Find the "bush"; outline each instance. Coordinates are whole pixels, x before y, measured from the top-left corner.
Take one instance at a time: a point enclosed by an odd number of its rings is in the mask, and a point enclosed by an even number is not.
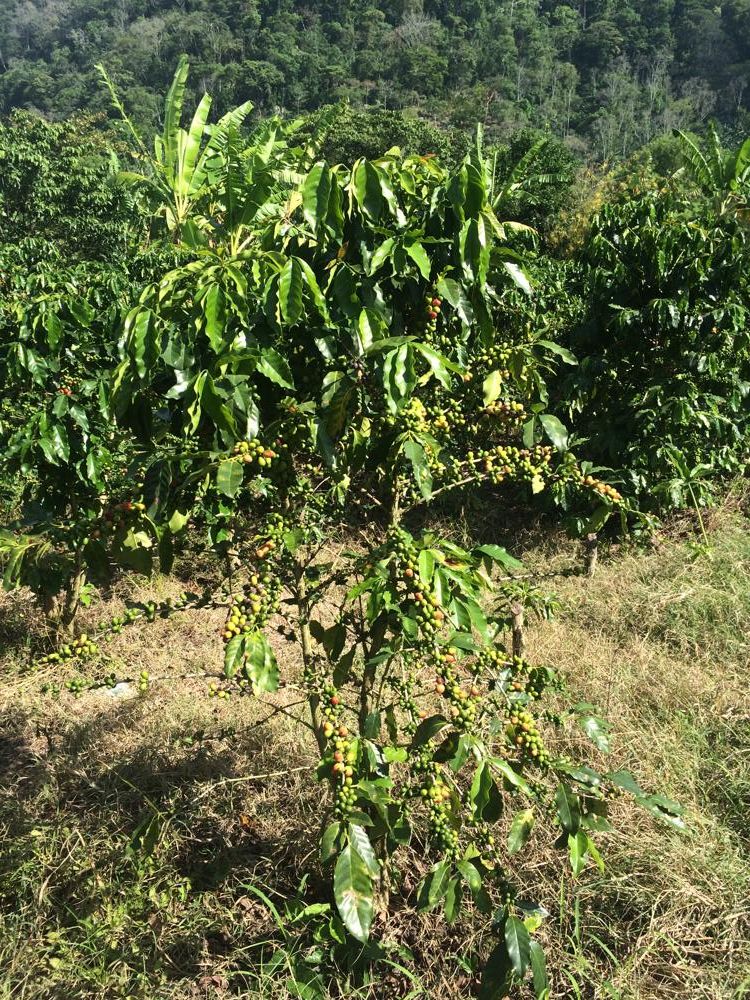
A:
[[[642,505],[651,510],[706,500],[715,482],[745,469],[748,453],[750,373],[749,295],[750,235],[740,219],[728,212],[720,216],[713,202],[675,185],[666,185],[606,206],[596,216],[578,260],[580,268],[576,291],[582,303],[580,319],[570,330],[568,345],[581,361],[578,368],[568,371],[557,389],[588,441],[586,447],[593,460],[615,468]]]

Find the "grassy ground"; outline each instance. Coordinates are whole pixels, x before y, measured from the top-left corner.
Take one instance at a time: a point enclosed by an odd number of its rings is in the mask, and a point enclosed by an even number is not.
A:
[[[24,677],[19,669],[35,628],[24,596],[9,596],[0,605],[2,692],[0,696],[0,999],[84,998],[317,997],[314,987],[293,987],[291,972],[301,957],[313,968],[320,917],[314,909],[298,917],[302,905],[327,899],[314,845],[320,818],[320,787],[309,777],[316,758],[303,728],[293,721],[295,694],[288,688],[262,705],[245,698],[226,704],[205,698],[206,681],[197,676],[218,661],[220,613],[191,613],[119,636],[109,648],[117,675],[190,676],[153,682],[147,696],[102,692],[41,694],[42,677]],[[543,936],[551,959],[554,997],[636,1000],[740,1000],[750,992],[750,525],[738,509],[725,509],[713,518],[711,555],[698,555],[686,540],[663,538],[647,551],[621,551],[604,559],[593,581],[573,576],[552,581],[563,606],[556,619],[530,628],[530,655],[559,665],[580,697],[596,702],[614,723],[614,759],[646,785],[684,803],[690,832],[667,831],[623,802],[617,805],[620,832],[605,838],[606,874],[588,870],[578,881],[563,876],[552,855],[538,849],[523,867],[530,890],[552,913]],[[480,923],[466,937],[404,907],[382,933],[393,945],[365,982],[341,972],[324,986],[333,997],[470,997],[477,983],[467,954],[480,943]],[[575,558],[574,546],[559,539],[551,546],[527,545],[526,561],[539,570],[561,567]],[[120,609],[124,593],[95,601],[83,616],[92,623]],[[413,978],[398,969],[409,950],[414,955]],[[148,595],[164,596],[172,585],[158,580]],[[73,672],[58,666],[57,681]]]

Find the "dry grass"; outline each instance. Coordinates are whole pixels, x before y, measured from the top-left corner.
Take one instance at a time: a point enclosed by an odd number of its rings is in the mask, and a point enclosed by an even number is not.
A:
[[[43,676],[17,673],[35,633],[24,597],[10,596],[0,604],[4,683],[0,699],[0,830],[5,848],[0,873],[0,999],[100,997],[164,1000],[241,996],[280,998],[298,995],[289,984],[296,956],[313,948],[312,932],[294,919],[296,900],[327,899],[326,879],[317,868],[315,842],[321,817],[320,788],[308,774],[317,759],[291,685],[263,700],[209,701],[200,674],[217,671],[221,611],[192,612],[121,634],[106,647],[117,675],[133,676],[145,666],[155,680],[146,697],[116,697],[110,691],[42,696]],[[613,552],[590,583],[575,576],[555,581],[564,609],[556,620],[534,626],[528,635],[531,655],[561,666],[573,690],[602,708],[614,724],[614,758],[644,784],[686,804],[691,829],[685,836],[662,828],[623,801],[617,804],[619,833],[606,837],[607,873],[588,872],[577,881],[563,876],[554,853],[537,845],[519,869],[530,890],[552,913],[544,932],[556,998],[739,1000],[750,995],[750,564],[749,525],[736,510],[716,517],[711,557],[695,556],[684,539],[664,539],[653,550]],[[410,964],[414,978],[381,960],[368,985],[366,966],[323,983],[323,993],[345,997],[472,996],[477,980],[468,955],[482,941],[480,920],[458,930],[402,906],[381,930],[390,963]],[[575,547],[560,539],[541,547],[521,538],[529,566],[560,569],[576,559]],[[91,624],[121,609],[123,590],[95,602],[83,615]],[[180,587],[161,579],[133,596],[162,598]],[[296,668],[291,648],[278,633],[273,639],[291,677]],[[408,889],[426,862],[415,854]],[[54,680],[62,683],[73,668],[57,667]],[[261,894],[278,908],[279,921]]]

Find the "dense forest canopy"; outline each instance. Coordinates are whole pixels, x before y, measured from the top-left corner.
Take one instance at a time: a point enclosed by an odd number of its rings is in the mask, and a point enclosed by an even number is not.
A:
[[[585,154],[603,159],[623,156],[671,127],[695,127],[715,116],[731,132],[745,128],[750,110],[750,0],[535,0],[354,0],[293,2],[289,0],[4,0],[0,14],[0,114],[21,106],[59,119],[80,111],[109,111],[109,101],[94,66],[102,60],[111,71],[129,108],[144,126],[159,127],[159,101],[181,51],[191,56],[193,99],[208,89],[219,112],[250,99],[261,116],[278,110],[291,115],[346,98],[356,106],[409,110],[436,123],[467,128],[481,117],[490,136],[523,126],[549,129]]]

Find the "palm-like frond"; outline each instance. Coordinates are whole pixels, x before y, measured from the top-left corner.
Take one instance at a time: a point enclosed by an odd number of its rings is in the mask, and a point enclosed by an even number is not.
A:
[[[189,69],[188,55],[182,54],[180,58],[173,79],[166,96],[164,110],[164,123],[161,146],[162,162],[167,171],[174,171],[178,153],[178,132],[180,127],[184,104],[185,91]]]
[[[531,169],[534,162],[549,141],[546,136],[542,136],[532,144],[513,166],[499,190],[495,191],[496,179],[496,162],[493,166],[493,175],[492,186],[493,192],[491,204],[495,210],[501,205],[514,193],[522,189],[526,191],[539,184],[553,183],[554,174],[534,174]]]
[[[735,180],[739,185],[750,181],[750,136],[740,148],[737,153],[734,162],[734,176]]]
[[[128,115],[117,93],[116,89],[103,64],[99,63],[94,67],[99,73],[103,81],[109,92],[113,105],[118,112],[134,139],[141,152],[148,156],[148,152],[143,139]]]
[[[682,154],[693,178],[705,191],[715,193],[716,187],[714,172],[706,156],[691,136],[678,129],[676,133],[682,143]]]

